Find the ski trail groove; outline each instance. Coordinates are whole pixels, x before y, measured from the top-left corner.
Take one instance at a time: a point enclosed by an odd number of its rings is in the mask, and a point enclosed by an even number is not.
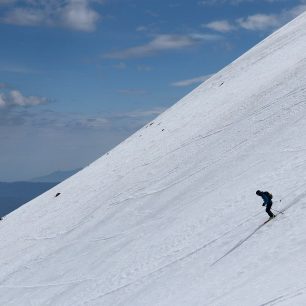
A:
[[[248,236],[241,240],[233,247],[221,257],[217,260],[210,265],[213,266],[225,257],[231,253],[236,249],[239,247],[252,236],[261,228],[266,224],[262,224],[260,225],[248,235]]]

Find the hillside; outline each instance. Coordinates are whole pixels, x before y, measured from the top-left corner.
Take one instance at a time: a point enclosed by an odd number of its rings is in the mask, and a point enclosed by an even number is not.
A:
[[[140,305],[207,305],[212,306],[306,305],[306,221],[306,157],[306,12],[276,32],[197,88],[176,104],[111,151],[78,173],[9,215],[1,222],[0,239],[2,248],[0,254],[0,305],[104,305]],[[257,189],[268,190],[274,194],[274,209],[285,209],[285,214],[261,227],[267,217],[260,199],[254,194]]]

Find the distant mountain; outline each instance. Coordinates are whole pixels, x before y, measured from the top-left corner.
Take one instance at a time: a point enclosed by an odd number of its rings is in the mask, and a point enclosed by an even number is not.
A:
[[[5,215],[11,212],[27,202],[38,196],[58,184],[56,183],[46,183],[24,182],[16,182],[10,183],[0,182],[0,217]]]
[[[35,178],[28,182],[14,182],[8,183],[4,182],[0,182],[0,217],[8,214],[21,206],[31,200],[50,189],[59,183],[81,170],[82,169],[74,169],[76,170],[64,171],[57,171],[42,177]]]
[[[46,182],[50,183],[57,182],[61,182],[73,175],[81,170],[81,168],[78,169],[77,169],[66,171],[57,171],[52,173],[45,176],[35,178],[30,180],[32,182]]]

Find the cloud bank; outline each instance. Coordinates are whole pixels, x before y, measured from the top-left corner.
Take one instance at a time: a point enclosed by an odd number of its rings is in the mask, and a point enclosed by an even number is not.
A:
[[[22,26],[38,26],[61,27],[79,31],[91,31],[95,30],[97,22],[101,17],[97,11],[92,8],[91,4],[94,2],[102,3],[101,1],[85,0],[70,0],[66,1],[60,0],[34,0],[12,1],[6,1],[2,3],[6,8],[5,12],[0,18],[0,22],[3,23]]]
[[[172,86],[179,87],[184,87],[192,85],[201,83],[205,81],[211,77],[213,75],[205,75],[203,76],[202,76],[194,78],[178,81],[171,84]]]
[[[230,32],[236,29],[236,27],[228,21],[226,20],[220,20],[218,21],[214,21],[209,23],[205,25],[202,26],[210,29],[213,30],[214,30],[218,32],[227,33],[225,32]]]
[[[43,97],[31,96],[24,96],[20,91],[16,90],[11,90],[8,94],[2,93],[0,91],[0,109],[15,107],[20,106],[18,107],[38,106],[36,105],[46,104],[48,101],[48,99]]]
[[[306,10],[306,4],[301,4],[288,10],[283,10],[278,14],[263,14],[259,13],[245,17],[239,18],[233,21],[223,20],[218,20],[202,25],[202,27],[210,29],[215,31],[224,33],[227,32],[231,32],[237,30],[242,29],[250,31],[267,31],[274,30],[280,27]]]
[[[183,49],[204,41],[212,41],[221,39],[219,35],[207,34],[200,34],[180,35],[176,35],[162,34],[154,37],[151,41],[146,44],[106,54],[102,57],[112,59],[117,59],[124,60],[122,59],[145,57],[157,53],[169,50]]]

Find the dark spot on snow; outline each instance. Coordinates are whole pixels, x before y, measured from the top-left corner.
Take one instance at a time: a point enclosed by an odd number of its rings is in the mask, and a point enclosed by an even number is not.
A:
[[[161,130],[164,131],[164,129]]]
[[[154,122],[153,122],[149,124],[151,125],[150,126],[154,124]]]
[[[225,83],[223,82],[218,86],[220,87]]]
[[[58,193],[54,196],[57,197],[62,193]]]

